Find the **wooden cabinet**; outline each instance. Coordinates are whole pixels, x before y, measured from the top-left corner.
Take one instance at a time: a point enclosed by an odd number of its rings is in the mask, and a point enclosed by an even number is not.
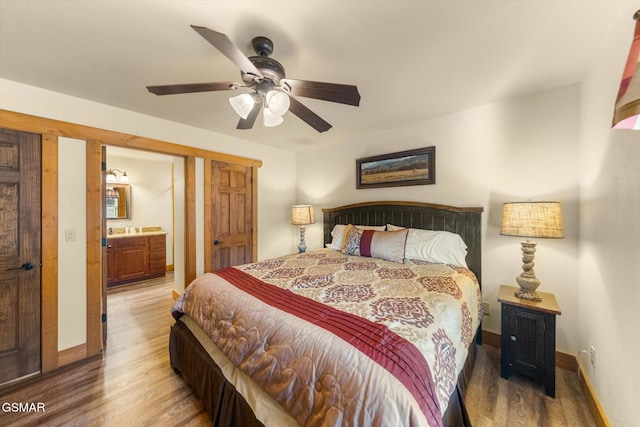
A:
[[[107,239],[107,285],[109,286],[127,283],[135,281],[164,276],[166,271],[166,235],[139,236],[131,236]]]
[[[501,376],[506,379],[513,373],[519,373],[528,376],[544,385],[545,393],[551,397],[555,397],[555,347],[556,315],[562,314],[553,294],[538,292],[543,300],[539,302],[528,301],[515,297],[516,287],[500,286],[498,301],[502,303],[501,310]]]
[[[149,274],[152,275],[164,275],[166,271],[166,235],[160,235],[158,236],[149,236]]]

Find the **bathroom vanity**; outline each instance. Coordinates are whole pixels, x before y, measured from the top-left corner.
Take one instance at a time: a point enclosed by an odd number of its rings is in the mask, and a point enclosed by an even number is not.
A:
[[[107,243],[107,286],[111,286],[164,276],[166,272],[166,232],[160,231],[153,231],[134,234],[116,234],[108,236]]]

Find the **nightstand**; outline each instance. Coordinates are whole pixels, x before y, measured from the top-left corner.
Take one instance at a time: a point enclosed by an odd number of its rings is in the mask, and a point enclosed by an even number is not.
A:
[[[550,293],[538,292],[542,300],[538,302],[523,300],[514,295],[517,287],[502,285],[499,290],[498,301],[502,304],[501,311],[501,377],[507,379],[511,373],[518,373],[528,376],[544,385],[545,392],[548,396],[555,397],[555,348],[556,318],[561,312],[554,295]]]

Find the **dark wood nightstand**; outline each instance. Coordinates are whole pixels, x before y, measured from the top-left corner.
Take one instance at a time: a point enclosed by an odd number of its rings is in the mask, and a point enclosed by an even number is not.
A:
[[[555,397],[555,350],[556,318],[561,312],[554,295],[550,293],[538,292],[543,301],[536,302],[518,299],[514,294],[518,287],[502,285],[499,290],[498,301],[502,303],[501,312],[501,377],[507,379],[511,373],[519,373],[530,377],[544,385],[545,392],[548,396]]]

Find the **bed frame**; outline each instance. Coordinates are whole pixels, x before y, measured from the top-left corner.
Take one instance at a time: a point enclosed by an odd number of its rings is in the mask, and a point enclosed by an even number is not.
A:
[[[331,231],[336,224],[377,225],[392,224],[406,227],[456,232],[460,235],[468,246],[467,264],[480,281],[481,265],[481,207],[463,208],[414,202],[368,202],[324,210],[324,243],[331,243]],[[225,378],[221,371],[188,328],[179,320],[171,329],[169,345],[171,365],[175,372],[182,375],[185,381],[193,387],[196,394],[202,401],[206,410],[210,413],[215,426],[233,427],[238,425],[249,426],[263,426],[253,414],[245,400]],[[464,367],[458,378],[458,384],[450,399],[449,405],[443,419],[443,425],[448,427],[471,426],[463,400],[463,396],[471,375],[476,353],[476,346],[473,342],[469,348],[469,354]],[[476,342],[480,344],[479,333],[476,334]]]

